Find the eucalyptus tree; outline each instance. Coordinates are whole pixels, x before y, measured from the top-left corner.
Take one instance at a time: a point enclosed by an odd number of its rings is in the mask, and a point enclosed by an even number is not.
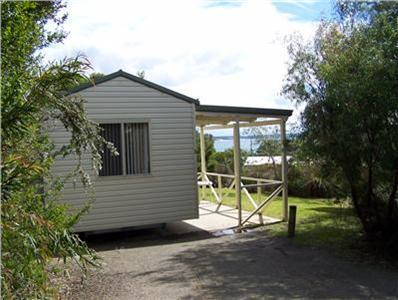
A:
[[[398,176],[398,12],[398,2],[337,2],[334,19],[322,22],[312,43],[306,44],[294,38],[289,45],[291,60],[282,94],[295,102],[304,106],[301,116],[301,133],[306,151],[311,155],[314,161],[326,169],[335,169],[342,173],[342,178],[346,184],[355,210],[368,237],[398,249],[398,207],[397,198]]]

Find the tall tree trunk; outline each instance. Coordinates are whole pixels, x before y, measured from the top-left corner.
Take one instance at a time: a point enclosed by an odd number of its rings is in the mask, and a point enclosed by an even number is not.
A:
[[[370,221],[368,216],[369,212],[364,210],[364,206],[360,204],[360,196],[358,192],[358,190],[354,183],[350,182],[351,194],[351,196],[356,214],[358,217],[362,225],[363,230],[365,231],[368,237],[373,237],[375,232],[374,231],[374,227]],[[368,210],[367,207],[366,210]]]
[[[366,207],[368,216],[367,216],[371,223],[372,223],[372,227],[376,230],[380,230],[385,222],[384,218],[384,214],[380,211],[378,203],[379,199],[374,193],[374,189],[373,188],[374,184],[373,159],[372,154],[370,154],[368,164],[368,181],[367,186],[366,203]]]
[[[397,206],[396,203],[396,196],[398,188],[398,163],[397,163],[394,176],[392,190],[389,197],[388,201],[387,212],[387,226],[391,224],[393,220],[392,220],[394,216],[394,213],[396,213]]]

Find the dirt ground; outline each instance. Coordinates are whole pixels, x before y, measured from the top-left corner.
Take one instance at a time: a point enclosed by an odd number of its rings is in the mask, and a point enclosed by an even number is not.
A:
[[[349,298],[398,299],[398,271],[384,269],[375,265],[354,263],[337,258],[327,251],[295,246],[287,239],[271,238],[262,231],[255,231],[238,234],[215,237],[203,232],[179,235],[165,234],[162,229],[97,235],[87,238],[89,245],[95,248],[103,259],[103,268],[94,270],[89,278],[81,286],[79,278],[72,276],[66,294],[68,299],[247,299],[280,298]]]

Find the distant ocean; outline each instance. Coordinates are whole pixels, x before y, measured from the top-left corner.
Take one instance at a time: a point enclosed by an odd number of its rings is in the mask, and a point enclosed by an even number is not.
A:
[[[229,137],[215,137],[214,144],[214,146],[217,152],[221,152],[231,148],[233,148],[233,139]],[[257,143],[255,138],[247,137],[241,137],[240,143],[241,147],[242,150],[249,151],[255,151],[258,147]]]

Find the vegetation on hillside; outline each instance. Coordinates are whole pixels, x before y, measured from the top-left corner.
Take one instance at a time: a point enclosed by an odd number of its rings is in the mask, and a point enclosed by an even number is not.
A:
[[[213,157],[216,152],[216,151],[214,147],[214,140],[212,135],[210,134],[205,134],[205,149],[206,167],[207,171],[211,172],[214,171],[215,162],[213,158]],[[201,168],[201,164],[200,135],[198,131],[195,131],[195,144],[196,148],[195,150],[197,157],[197,171],[200,172]]]

